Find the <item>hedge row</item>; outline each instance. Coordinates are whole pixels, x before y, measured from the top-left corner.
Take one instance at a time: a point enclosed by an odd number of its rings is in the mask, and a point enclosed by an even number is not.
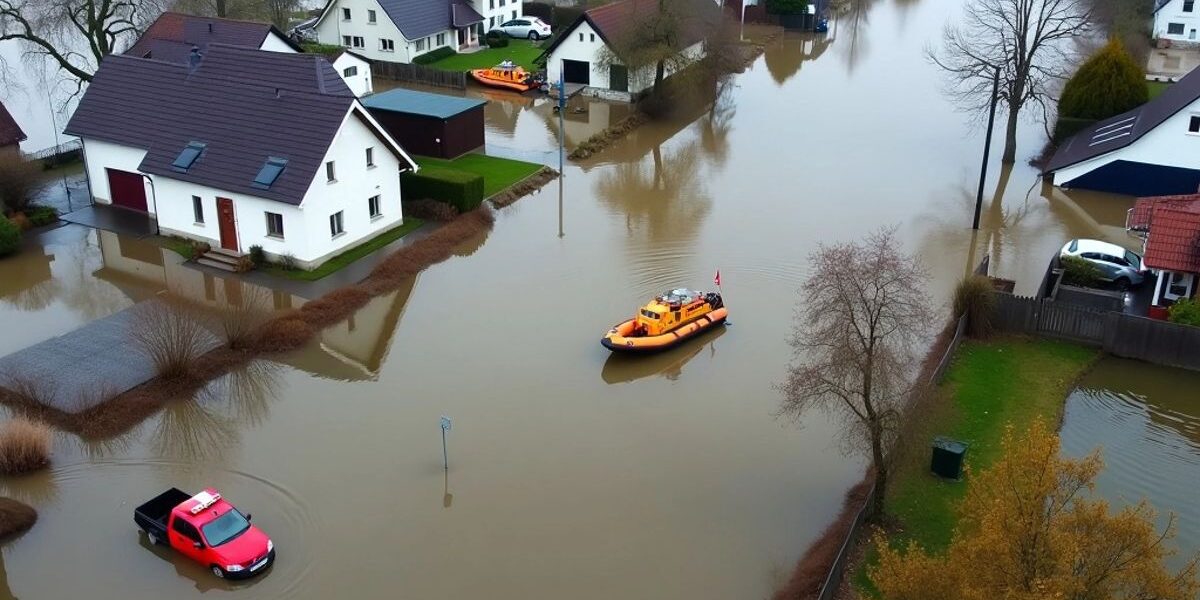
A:
[[[452,47],[441,47],[424,54],[416,57],[411,61],[416,64],[429,64],[450,56],[457,54],[457,53]]]
[[[417,173],[406,173],[402,175],[402,199],[409,200],[431,199],[447,203],[454,207],[462,214],[477,208],[483,202],[484,180],[480,175],[446,167],[425,166]]]

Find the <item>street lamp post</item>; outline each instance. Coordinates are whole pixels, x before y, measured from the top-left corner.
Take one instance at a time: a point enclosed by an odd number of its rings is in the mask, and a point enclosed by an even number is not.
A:
[[[979,229],[980,214],[989,156],[998,99],[998,90],[1000,70],[997,66],[994,71],[992,95],[983,156],[972,227],[973,231]]]

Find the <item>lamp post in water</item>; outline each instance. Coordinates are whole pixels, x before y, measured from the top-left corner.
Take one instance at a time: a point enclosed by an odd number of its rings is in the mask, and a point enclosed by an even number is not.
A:
[[[995,115],[998,99],[998,89],[1000,73],[1000,68],[996,67],[994,71],[992,95],[982,163],[976,203],[974,213],[972,229],[978,231],[981,211],[981,206],[992,137]]]

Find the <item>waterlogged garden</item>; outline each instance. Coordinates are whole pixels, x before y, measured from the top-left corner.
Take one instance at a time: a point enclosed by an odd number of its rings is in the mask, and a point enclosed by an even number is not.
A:
[[[1045,141],[1040,124],[1020,121],[1021,161],[989,172],[979,231],[970,230],[983,136],[976,122],[954,111],[923,51],[960,7],[949,0],[862,0],[831,23],[828,35],[778,35],[712,106],[641,125],[589,157],[568,162],[560,179],[506,206],[460,216],[382,263],[362,283],[316,298],[198,269],[151,240],[69,225],[26,232],[19,252],[0,261],[0,359],[99,323],[140,322],[143,333],[88,356],[60,356],[56,372],[22,376],[7,400],[0,448],[7,448],[0,494],[37,511],[34,526],[3,544],[0,598],[280,597],[711,598],[766,597],[787,586],[804,551],[842,511],[845,492],[863,479],[865,456],[846,452],[842,421],[819,411],[783,419],[779,386],[787,380],[797,289],[812,271],[808,256],[822,243],[859,242],[881,227],[895,226],[896,246],[917,256],[928,271],[929,310],[941,325],[955,284],[988,254],[993,272],[1030,294],[1063,241],[1082,236],[1121,242],[1128,198],[1051,188],[1025,162]],[[1200,548],[1198,517],[1187,486],[1200,462],[1192,379],[1186,374],[1098,358],[1092,351],[1058,343],[1001,338],[963,345],[943,384],[950,408],[930,419],[922,435],[946,435],[971,441],[967,463],[975,470],[999,463],[1007,421],[1021,434],[1039,416],[1063,449],[1042,456],[1080,458],[1103,445],[1096,492],[1115,506],[1148,498],[1164,520],[1174,512],[1179,559]],[[271,535],[278,557],[266,576],[233,583],[147,539],[133,522],[133,509],[171,487],[192,492],[213,486]],[[731,325],[646,360],[611,355],[598,340],[654,294],[681,286],[707,289],[718,268]],[[471,89],[484,98],[488,154],[558,167],[558,117],[546,99]],[[947,548],[966,487],[930,480],[924,449],[896,474],[886,509],[909,527],[898,540]],[[563,116],[567,152],[629,115],[626,106],[576,97]],[[122,389],[91,377],[100,361],[175,375]],[[6,502],[0,513],[28,521],[33,513]],[[853,579],[861,583],[880,558],[868,558]],[[188,347],[185,358],[151,349]]]

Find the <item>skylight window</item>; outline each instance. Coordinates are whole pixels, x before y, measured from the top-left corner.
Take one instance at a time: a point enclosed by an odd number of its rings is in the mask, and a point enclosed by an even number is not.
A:
[[[271,187],[281,174],[286,166],[288,160],[280,158],[269,157],[264,165],[259,172],[254,181],[256,185],[266,188]]]
[[[192,167],[203,151],[206,145],[203,143],[193,141],[189,143],[177,157],[171,165],[177,170],[186,171]]]

